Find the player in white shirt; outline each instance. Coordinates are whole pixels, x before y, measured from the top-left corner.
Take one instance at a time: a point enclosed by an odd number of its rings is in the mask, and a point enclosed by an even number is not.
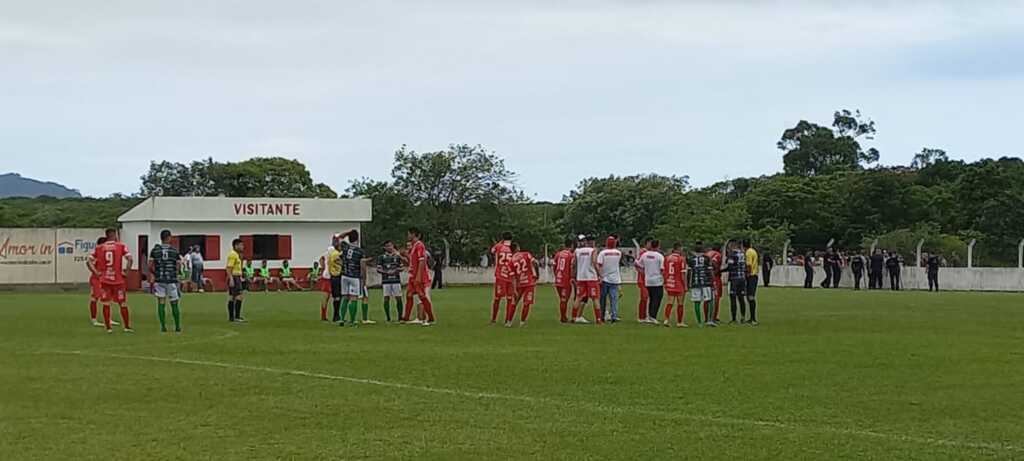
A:
[[[652,240],[650,244],[650,250],[645,252],[640,261],[640,265],[644,273],[645,281],[649,296],[648,311],[648,317],[641,322],[657,325],[659,323],[657,319],[664,293],[664,278],[663,274],[665,262],[665,258],[660,251],[660,242],[657,240]]]
[[[617,247],[618,241],[615,235],[607,237],[605,248],[599,252],[596,262],[601,279],[600,304],[601,319],[614,323],[619,321],[618,306],[620,287],[622,283],[620,265],[622,257],[621,251]],[[610,316],[606,309],[609,296],[611,305]]]
[[[590,323],[583,317],[582,312],[589,300],[592,304],[597,323],[603,323],[597,303],[600,293],[600,285],[597,271],[593,236],[581,236],[582,245],[574,251],[574,265],[576,273],[577,288],[576,303],[573,309],[573,323]]]

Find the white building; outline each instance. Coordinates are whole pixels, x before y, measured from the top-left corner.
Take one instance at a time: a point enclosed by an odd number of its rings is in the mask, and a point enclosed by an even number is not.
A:
[[[148,252],[159,240],[159,233],[168,228],[174,235],[172,242],[184,253],[190,247],[199,246],[205,259],[204,276],[211,278],[218,289],[224,289],[226,258],[234,238],[241,238],[245,243],[244,259],[252,260],[257,268],[264,259],[275,272],[284,260],[289,260],[297,278],[305,277],[313,262],[328,248],[332,234],[360,228],[360,224],[372,220],[372,205],[369,199],[292,199],[197,197],[155,197],[146,200],[119,217],[122,227],[122,239],[129,247],[138,267],[147,260]],[[130,289],[139,285],[139,277],[136,271],[129,281]]]

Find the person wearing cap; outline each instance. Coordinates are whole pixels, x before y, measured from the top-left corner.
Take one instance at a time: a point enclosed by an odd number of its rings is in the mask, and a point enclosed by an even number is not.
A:
[[[605,248],[600,251],[595,262],[601,279],[600,300],[600,313],[601,319],[614,323],[619,321],[618,307],[621,276],[620,263],[623,255],[618,248],[618,239],[613,235],[606,238]],[[609,296],[611,306],[610,317],[608,317],[607,305]]]

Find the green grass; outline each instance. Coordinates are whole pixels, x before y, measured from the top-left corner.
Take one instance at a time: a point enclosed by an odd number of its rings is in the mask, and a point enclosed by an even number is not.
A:
[[[228,325],[222,294],[190,295],[183,302],[187,332],[180,336],[158,334],[153,300],[143,295],[130,296],[137,333],[107,335],[88,325],[84,295],[0,294],[0,449],[3,459],[635,459],[909,459],[1024,458],[1024,296],[1013,294],[761,290],[761,326],[680,330],[627,323],[605,327],[559,325],[551,288],[541,287],[532,322],[526,330],[487,326],[489,288],[457,288],[434,293],[440,324],[432,328],[386,325],[344,329],[320,323],[317,294],[253,294],[244,304],[248,325]],[[635,290],[629,288],[623,301],[628,319],[635,311]],[[382,320],[378,290],[371,315]]]

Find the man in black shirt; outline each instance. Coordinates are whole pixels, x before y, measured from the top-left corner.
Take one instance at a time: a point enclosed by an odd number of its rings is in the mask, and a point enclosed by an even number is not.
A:
[[[825,278],[820,286],[823,288],[831,288],[832,284],[833,272],[833,262],[835,254],[833,249],[828,248],[824,257],[822,266],[825,274]]]
[[[767,287],[770,285],[771,271],[775,264],[774,260],[770,254],[766,252],[763,256],[762,265],[762,273],[764,281],[764,286]]]
[[[160,232],[161,243],[155,245],[150,254],[148,265],[148,278],[154,295],[158,301],[158,317],[160,324],[161,332],[166,332],[166,315],[165,306],[169,299],[175,326],[175,333],[181,333],[180,312],[179,308],[180,292],[178,276],[181,262],[179,252],[175,247],[170,244],[171,231],[165,229]]]
[[[837,251],[833,253],[832,270],[833,275],[832,280],[832,288],[837,288],[839,287],[842,275],[842,271],[844,266],[844,257],[842,253]]]
[[[805,255],[803,264],[805,272],[805,277],[804,288],[813,288],[814,268],[814,252],[809,252]]]
[[[433,278],[432,289],[443,289],[443,265],[445,258],[445,254],[439,249],[437,249],[430,254],[433,260]]]
[[[739,308],[740,316],[739,324],[747,323],[747,275],[746,258],[744,253],[736,242],[731,242],[727,253],[726,266],[722,268],[722,272],[727,272],[730,284],[729,290],[730,300],[731,319],[730,324],[736,323],[737,306]]]
[[[883,289],[883,278],[882,274],[885,263],[885,258],[880,249],[876,249],[870,259],[869,280],[869,289]]]
[[[854,290],[860,290],[861,282],[865,266],[865,257],[861,254],[856,254],[850,259],[850,263],[851,269],[853,273],[854,279]]]
[[[938,274],[941,263],[940,257],[933,253],[931,254],[926,254],[926,261],[927,275],[929,287],[929,291],[939,291],[939,287]]]
[[[890,280],[890,286],[891,290],[896,291],[900,290],[900,261],[898,255],[895,253],[890,253],[885,262],[887,271],[888,271]]]

